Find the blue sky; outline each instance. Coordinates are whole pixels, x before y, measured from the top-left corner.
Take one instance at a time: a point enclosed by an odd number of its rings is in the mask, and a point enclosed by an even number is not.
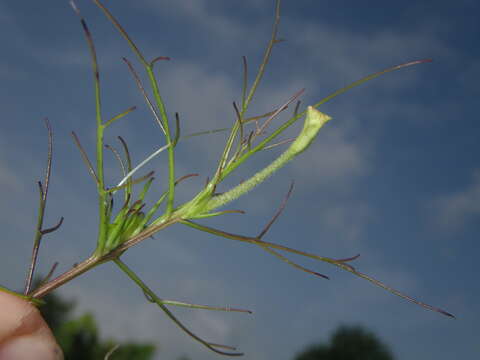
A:
[[[238,346],[248,360],[290,359],[307,344],[323,340],[340,324],[362,324],[375,332],[390,346],[398,359],[430,359],[475,358],[480,352],[478,333],[480,293],[475,275],[480,211],[480,175],[477,108],[479,94],[478,5],[475,1],[368,2],[296,0],[283,2],[279,37],[287,40],[275,47],[271,63],[250,113],[265,112],[285,102],[296,90],[307,88],[301,103],[310,104],[351,82],[385,67],[428,57],[434,61],[383,76],[325,104],[321,109],[333,117],[309,149],[270,180],[231,206],[248,211],[245,215],[231,215],[204,223],[254,236],[271,216],[294,178],[296,187],[285,211],[265,240],[336,258],[362,254],[354,264],[359,269],[416,298],[456,314],[455,320],[424,310],[333,267],[294,258],[330,276],[330,282],[297,271],[258,248],[213,237],[180,226],[168,230],[130,250],[123,258],[164,298],[201,303],[244,307],[254,311],[253,315],[174,310],[192,329],[210,340]],[[66,217],[61,230],[44,239],[39,268],[45,274],[54,261],[60,261],[59,273],[86,257],[94,248],[96,229],[96,203],[94,186],[68,133],[74,129],[91,155],[94,143],[94,109],[88,52],[79,22],[67,1],[39,2],[0,2],[1,74],[0,103],[3,115],[0,134],[0,164],[2,247],[0,266],[2,286],[22,288],[36,219],[37,195],[36,181],[42,177],[46,154],[46,134],[42,120],[47,115],[55,131],[54,165],[46,223],[53,224],[62,216]],[[231,125],[234,118],[231,103],[241,96],[241,55],[248,57],[251,74],[258,65],[272,25],[273,0],[232,2],[216,0],[141,0],[133,2],[105,2],[148,57],[169,56],[173,59],[157,66],[160,85],[169,113],[180,112],[184,134]],[[92,311],[99,319],[104,336],[153,341],[159,345],[158,359],[173,359],[184,354],[196,360],[212,359],[216,356],[176,329],[113,265],[106,264],[58,290],[61,294],[77,298],[79,312]],[[113,144],[119,133],[127,139],[136,163],[164,143],[120,57],[135,58],[126,45],[91,1],[77,0],[96,41],[102,79],[104,111],[108,118],[135,104],[140,108],[111,129],[106,141]],[[179,189],[179,202],[197,192],[215,165],[226,135],[218,134],[183,141],[178,149],[177,174],[199,172],[201,177],[185,182]],[[273,159],[280,150],[270,150],[241,168],[231,184],[244,179]],[[161,174],[167,160],[162,156],[151,163],[159,181],[153,195],[160,194],[165,185]],[[111,183],[120,180],[114,160],[107,163]]]

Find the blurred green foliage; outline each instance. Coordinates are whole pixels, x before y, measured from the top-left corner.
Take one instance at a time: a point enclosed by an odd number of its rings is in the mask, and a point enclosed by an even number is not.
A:
[[[72,314],[75,304],[73,301],[68,301],[55,294],[51,293],[42,298],[47,303],[39,308],[42,315],[51,328],[59,344],[64,352],[65,360],[104,360],[106,354],[116,346],[118,346],[108,360],[153,360],[155,351],[155,345],[147,343],[121,342],[110,339],[106,340],[101,339],[96,321],[92,314],[87,313],[75,318]]]

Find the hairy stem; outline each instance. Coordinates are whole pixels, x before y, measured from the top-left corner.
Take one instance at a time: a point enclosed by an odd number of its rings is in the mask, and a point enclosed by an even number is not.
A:
[[[134,236],[106,254],[101,256],[93,255],[57,277],[28,294],[30,296],[36,298],[41,298],[60,286],[66,283],[82,274],[103,263],[116,259],[125,251],[129,248],[134,246],[146,239],[150,237],[157,232],[175,223],[180,221],[180,219],[171,219],[156,225],[147,227],[145,230]]]

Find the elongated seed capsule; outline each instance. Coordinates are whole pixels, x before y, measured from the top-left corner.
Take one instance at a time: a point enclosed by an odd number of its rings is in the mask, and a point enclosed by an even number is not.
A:
[[[206,212],[210,211],[216,208],[226,204],[236,199],[261,183],[291,160],[308,148],[313,141],[324,124],[329,121],[331,117],[317,110],[310,105],[307,109],[304,125],[300,133],[292,143],[289,148],[270,164],[247,180],[230,190],[218,196],[211,198],[206,207]]]

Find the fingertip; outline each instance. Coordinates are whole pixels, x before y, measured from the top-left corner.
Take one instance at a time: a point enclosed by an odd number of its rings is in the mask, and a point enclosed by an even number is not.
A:
[[[60,349],[55,342],[52,342],[42,336],[34,335],[24,335],[26,336],[15,337],[0,345],[0,360],[63,360],[63,355]]]
[[[63,355],[51,331],[36,307],[27,301],[13,295],[0,291],[0,360],[25,360],[29,359],[48,360],[54,360],[63,359]]]

